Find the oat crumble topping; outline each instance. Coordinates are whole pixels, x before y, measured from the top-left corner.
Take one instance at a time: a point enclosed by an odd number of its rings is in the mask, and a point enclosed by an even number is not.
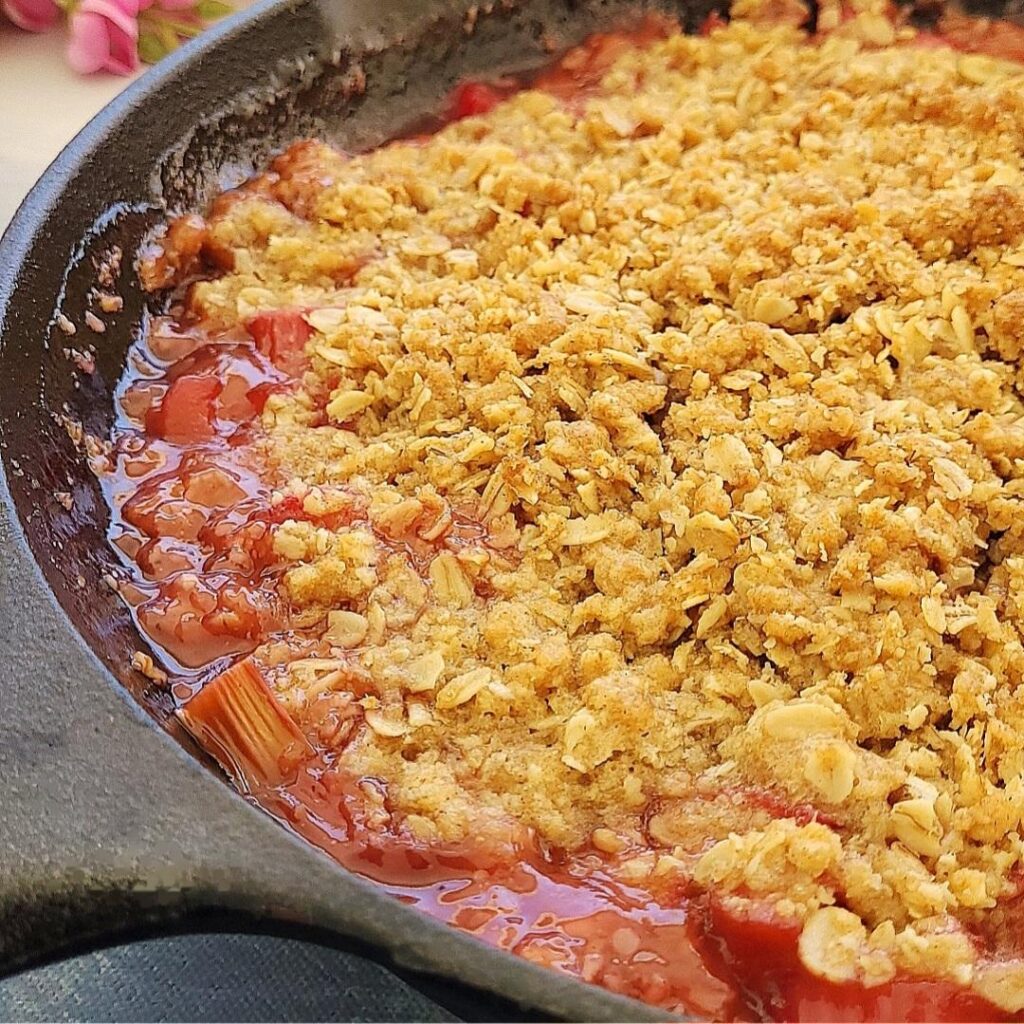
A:
[[[276,528],[273,549],[290,563],[282,585],[298,622],[322,627],[330,656],[299,659],[277,640],[259,649],[283,704],[300,724],[357,704],[368,728],[319,734],[353,773],[385,779],[392,809],[421,838],[453,840],[519,820],[554,846],[614,852],[620,877],[644,887],[683,877],[736,903],[766,901],[802,924],[800,959],[819,977],[874,986],[902,972],[952,978],[1012,1013],[1024,1008],[1024,964],[981,961],[970,935],[1017,885],[1024,804],[1024,372],[1020,368],[1024,306],[1024,73],[1015,64],[910,44],[913,34],[867,12],[812,46],[800,29],[735,20],[703,39],[678,35],[622,57],[578,108],[533,90],[430,136],[350,158],[314,143],[291,152],[275,194],[257,191],[215,212],[209,238],[234,268],[191,289],[192,310],[224,327],[273,308],[308,309],[310,366],[296,392],[272,396],[264,412],[267,457],[286,485],[279,494],[336,526],[289,519]],[[771,813],[748,796],[764,790],[811,814]]]

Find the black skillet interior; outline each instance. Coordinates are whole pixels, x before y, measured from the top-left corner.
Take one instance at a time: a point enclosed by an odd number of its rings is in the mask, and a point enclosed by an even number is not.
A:
[[[0,530],[0,969],[59,948],[77,937],[213,907],[327,928],[416,969],[449,976],[565,1018],[649,1019],[653,1011],[493,951],[416,913],[339,869],[254,810],[195,759],[199,752],[174,727],[165,694],[129,667],[130,653],[144,645],[119,601],[102,581],[111,561],[105,541],[106,512],[93,476],[63,425],[67,418],[99,438],[110,430],[112,390],[145,307],[132,264],[143,235],[172,211],[201,208],[218,190],[249,175],[290,140],[315,134],[357,151],[381,142],[433,109],[458,78],[538,65],[556,50],[647,5],[670,10],[691,29],[724,0],[491,0],[264,0],[145,77],[106,111],[68,148],[33,191],[0,245],[0,448],[6,492]],[[116,285],[126,304],[101,335],[81,327],[70,339],[56,324],[58,310],[80,326],[100,268],[122,253]],[[68,350],[95,348],[95,373],[81,373]],[[1010,13],[1021,2],[971,5],[979,13]],[[72,493],[72,512],[56,501],[57,492]]]

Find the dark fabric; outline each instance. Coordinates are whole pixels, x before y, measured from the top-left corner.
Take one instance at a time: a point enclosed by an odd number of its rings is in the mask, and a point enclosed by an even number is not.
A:
[[[404,1021],[446,1022],[459,1020],[380,965],[340,951],[291,938],[206,933],[145,940],[84,954],[0,980],[0,1021],[152,1021],[324,1021],[379,1022]]]

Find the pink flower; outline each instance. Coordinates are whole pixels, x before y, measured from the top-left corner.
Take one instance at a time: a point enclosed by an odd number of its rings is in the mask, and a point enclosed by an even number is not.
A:
[[[74,70],[86,74],[101,70],[127,75],[137,70],[139,66],[138,42],[139,32],[137,18],[139,11],[139,0],[82,0],[70,18],[71,37],[67,52],[68,60]]]
[[[14,24],[23,29],[35,32],[41,32],[53,26],[57,21],[59,10],[54,0],[0,0],[0,8]]]

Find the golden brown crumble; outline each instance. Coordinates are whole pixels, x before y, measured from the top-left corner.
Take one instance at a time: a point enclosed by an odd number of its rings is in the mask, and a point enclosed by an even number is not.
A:
[[[1018,365],[1024,304],[1024,74],[990,58],[910,45],[913,33],[867,13],[812,47],[798,29],[734,21],[708,38],[678,36],[621,58],[577,113],[542,91],[522,91],[490,114],[452,124],[433,137],[346,159],[320,145],[301,149],[297,173],[220,209],[210,223],[211,245],[233,269],[192,289],[193,310],[217,325],[281,307],[309,308],[311,366],[299,390],[267,401],[268,457],[313,517],[365,506],[370,520],[336,528],[291,520],[278,527],[274,550],[293,563],[283,581],[298,622],[323,623],[332,657],[296,661],[275,676],[280,699],[298,721],[325,701],[361,704],[368,729],[337,732],[346,768],[387,781],[391,806],[420,837],[454,840],[516,818],[553,845],[622,854],[619,874],[637,885],[675,876],[804,921],[799,954],[816,975],[874,986],[901,971],[954,978],[1012,1012],[1024,1008],[1024,968],[980,962],[969,935],[1019,877],[1024,796],[1024,377]],[[767,791],[820,814],[771,813],[741,795]],[[290,656],[271,642],[258,655],[272,667]]]

